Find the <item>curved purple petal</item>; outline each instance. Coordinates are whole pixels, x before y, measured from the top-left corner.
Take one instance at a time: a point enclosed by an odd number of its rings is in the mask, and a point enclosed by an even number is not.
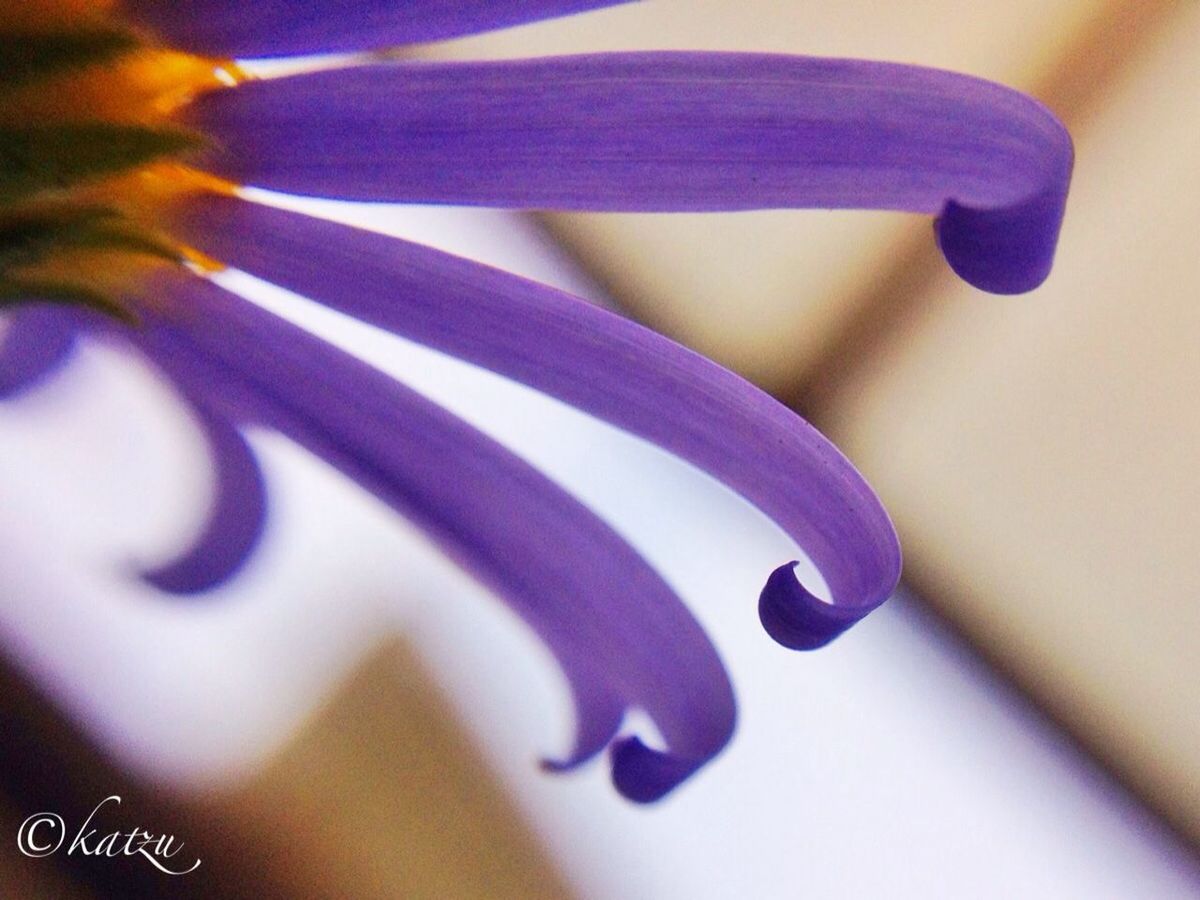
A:
[[[300,2],[285,0],[120,0],[119,9],[133,20],[148,27],[179,48],[212,55],[241,58],[365,50],[446,39],[624,3],[631,0],[353,0]]]
[[[7,317],[7,328],[0,337],[0,400],[11,398],[39,384],[66,363],[72,355],[80,322],[78,312],[60,304],[47,303],[31,304],[17,306]]]
[[[179,321],[148,311],[145,326],[133,334],[134,341],[185,390],[199,394],[225,418],[273,427],[331,464],[424,529],[450,555],[498,594],[537,632],[555,654],[571,684],[580,719],[575,749],[565,765],[578,763],[610,742],[620,721],[616,711],[638,707],[650,714],[666,741],[667,750],[620,762],[613,773],[619,790],[642,783],[637,770],[671,768],[679,775],[671,785],[657,773],[652,778],[659,796],[722,749],[732,734],[735,712],[732,690],[717,654],[705,634],[659,575],[606,524],[536,469],[446,411],[378,371],[254,305],[194,277],[164,291],[186,308]],[[647,791],[629,791],[632,800],[655,799]]]
[[[255,456],[235,426],[212,411],[202,397],[193,393],[185,398],[205,431],[216,470],[215,494],[206,527],[189,551],[167,565],[141,573],[145,580],[161,590],[179,594],[196,594],[223,583],[243,564],[257,544],[265,523],[265,484]],[[59,303],[19,305],[8,317],[8,327],[0,341],[0,401],[20,393],[36,385],[67,362],[74,350],[78,335],[85,330],[124,335],[109,318]]]
[[[206,164],[234,181],[301,194],[364,200],[387,200],[529,208],[652,211],[801,207],[890,209],[937,214],[940,246],[953,268],[973,285],[1008,294],[1034,288],[1049,274],[1074,159],[1070,138],[1056,118],[1037,102],[1009,89],[964,75],[894,64],[767,55],[712,53],[631,53],[480,63],[402,63],[320,72],[250,84],[199,98],[187,113],[191,123],[217,138]]]
[[[205,253],[363,320],[518,380],[653,442],[714,476],[757,506],[797,541],[824,574],[836,604],[822,603],[798,585],[792,593],[769,592],[764,603],[780,612],[762,617],[771,636],[788,647],[811,648],[827,642],[886,600],[900,577],[900,554],[896,535],[880,503],[851,465],[826,439],[793,412],[737,376],[654,332],[557,290],[420,245],[232,198],[216,197],[194,200],[175,227]]]
[[[561,759],[543,758],[542,766],[546,771],[561,772],[568,771],[582,764],[602,751],[613,740],[625,715],[625,702],[605,684],[605,678],[603,672],[596,672],[587,677],[569,676],[577,721],[575,741],[570,753]]]
[[[161,590],[181,595],[192,595],[206,591],[226,581],[244,564],[259,542],[265,528],[266,512],[266,489],[262,471],[244,436],[230,420],[216,413],[202,396],[192,390],[185,392],[185,398],[204,429],[215,470],[214,494],[205,528],[187,552],[166,565],[142,573],[142,579]]]

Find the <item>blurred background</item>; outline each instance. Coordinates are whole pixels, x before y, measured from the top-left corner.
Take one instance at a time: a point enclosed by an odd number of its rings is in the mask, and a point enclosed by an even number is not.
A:
[[[262,551],[240,578],[202,599],[165,601],[129,579],[134,567],[168,559],[199,527],[210,485],[199,436],[160,381],[116,348],[94,343],[54,382],[0,408],[0,682],[0,897],[978,897],[1200,897],[1200,360],[1200,276],[1194,208],[1200,185],[1200,5],[1173,0],[1064,0],[750,3],[658,1],[421,49],[429,56],[464,58],[661,47],[748,49],[876,58],[954,68],[1023,88],[1051,105],[1076,135],[1077,170],[1056,271],[1037,293],[1007,299],[980,294],[953,279],[936,253],[926,219],[884,213],[778,212],[712,216],[550,215],[318,204],[304,208],[490,261],[613,306],[736,369],[800,410],[845,450],[883,497],[906,546],[905,586],[896,598],[826,650],[791,655],[762,635],[753,607],[764,575],[793,549],[768,521],[701,475],[611,428],[486,373],[350,322],[232,272],[226,282],[396,374],[533,460],[615,524],[680,590],[727,660],[742,709],[738,735],[714,765],[656,808],[634,808],[614,795],[602,761],[567,777],[541,774],[535,760],[566,747],[572,724],[564,686],[543,648],[506,611],[382,507],[270,433],[251,436],[267,465],[275,513]],[[50,810],[77,824],[108,794],[122,795],[120,822],[175,834],[201,869],[172,879],[136,859],[24,858],[13,840],[26,816]]]

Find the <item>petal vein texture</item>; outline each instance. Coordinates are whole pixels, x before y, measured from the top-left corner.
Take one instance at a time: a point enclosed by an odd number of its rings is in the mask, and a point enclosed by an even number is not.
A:
[[[419,526],[449,555],[506,601],[537,633],[556,656],[572,688],[579,718],[575,746],[567,759],[550,765],[564,769],[592,757],[613,740],[626,709],[645,709],[657,726],[667,747],[636,756],[614,752],[614,783],[625,796],[642,802],[659,798],[723,748],[734,730],[735,706],[729,679],[707,636],[663,579],[615,531],[539,471],[452,414],[357,359],[215,285],[193,277],[165,288],[166,293],[202,315],[181,325],[174,319],[149,317],[133,339],[185,391],[197,393],[229,422],[269,426],[315,453]]]
[[[577,210],[684,211],[803,207],[889,209],[937,215],[940,247],[955,271],[981,289],[1002,293],[1030,290],[1049,274],[1074,158],[1066,130],[1043,106],[1016,91],[971,77],[919,67],[869,62],[751,54],[663,53],[610,54],[498,62],[404,63],[347,68],[263,81],[200,98],[188,113],[190,123],[218,139],[206,165],[233,181],[292,193],[349,199]]]
[[[517,380],[646,439],[712,475],[764,511],[810,555],[830,586],[835,604],[824,603],[799,586],[789,595],[773,593],[779,612],[763,618],[771,634],[787,646],[810,649],[828,642],[885,600],[899,579],[900,555],[895,531],[873,492],[835,447],[792,411],[736,375],[644,327],[557,290],[428,247],[233,198],[214,197],[193,202],[176,227],[205,252],[246,271],[357,318]]]

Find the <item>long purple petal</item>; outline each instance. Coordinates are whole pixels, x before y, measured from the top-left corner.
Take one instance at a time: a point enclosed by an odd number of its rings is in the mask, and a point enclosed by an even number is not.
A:
[[[214,257],[363,320],[516,379],[649,440],[706,471],[755,504],[783,528],[808,552],[827,580],[836,604],[823,603],[801,587],[787,566],[787,582],[773,577],[763,599],[763,622],[774,637],[789,647],[812,648],[828,642],[885,600],[899,579],[900,557],[896,536],[879,502],[855,470],[829,442],[795,414],[742,379],[652,331],[554,289],[423,246],[232,198],[215,197],[194,201],[175,226],[189,240]]]
[[[600,751],[612,738],[625,708],[644,708],[661,731],[668,749],[635,756],[614,752],[614,781],[623,794],[639,802],[657,799],[719,751],[731,736],[736,712],[731,687],[715,651],[704,633],[659,575],[607,525],[540,472],[448,412],[367,365],[248,302],[199,279],[171,285],[164,291],[182,305],[179,321],[150,312],[133,340],[185,390],[200,394],[226,420],[270,425],[315,453],[423,528],[442,548],[510,604],[553,650],[571,684],[580,719],[570,766]]]
[[[940,245],[952,267],[965,279],[986,290],[1008,293],[1032,289],[1048,275],[1063,214],[1074,154],[1067,131],[1042,105],[1012,90],[970,77],[903,65],[768,55],[707,53],[633,53],[480,63],[404,63],[344,69],[253,83],[200,98],[187,112],[192,123],[217,138],[206,165],[234,181],[295,193],[354,199],[582,210],[726,210],[791,207],[892,209],[937,214]]]
[[[266,494],[264,478],[256,458],[242,433],[230,421],[214,412],[201,394],[185,390],[185,398],[204,429],[215,470],[214,493],[206,525],[188,551],[166,565],[142,573],[143,579],[163,591],[183,595],[198,594],[217,586],[229,579],[247,560],[257,545],[264,530],[266,517]]]
[[[42,303],[17,306],[7,317],[7,328],[0,337],[0,400],[8,399],[37,385],[64,365],[72,354],[80,321],[79,312],[59,304]]]
[[[288,0],[121,0],[120,9],[135,21],[149,27],[174,46],[200,53],[239,58],[365,50],[445,39],[624,3],[630,0],[339,0],[310,0],[303,2]]]

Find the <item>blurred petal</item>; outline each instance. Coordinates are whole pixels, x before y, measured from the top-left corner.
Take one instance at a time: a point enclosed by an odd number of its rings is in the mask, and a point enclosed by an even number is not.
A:
[[[732,734],[735,712],[731,686],[708,638],[659,575],[605,523],[539,471],[454,416],[371,367],[252,304],[194,277],[165,289],[183,308],[180,322],[148,312],[146,326],[132,337],[183,389],[198,393],[228,422],[256,422],[275,428],[322,458],[419,526],[454,559],[502,597],[549,645],[571,683],[580,719],[575,750],[566,765],[582,761],[612,740],[623,709],[644,708],[663,735],[668,749],[619,766],[618,788],[641,782],[628,770],[669,768],[679,776],[672,782],[655,777],[657,797],[720,751]],[[627,794],[636,800],[656,799],[643,791]]]
[[[246,561],[257,545],[265,527],[266,511],[265,482],[256,458],[241,432],[225,418],[214,413],[205,400],[194,392],[185,392],[185,398],[204,429],[209,445],[215,470],[214,493],[206,527],[187,552],[169,564],[141,573],[146,582],[166,592],[191,595],[211,589],[228,580]]]
[[[265,486],[260,468],[243,435],[226,420],[213,414],[202,395],[185,392],[185,399],[205,431],[216,472],[214,497],[206,526],[189,551],[165,566],[141,573],[144,579],[161,590],[182,594],[194,594],[219,585],[244,563],[259,541],[265,522]],[[102,332],[119,338],[126,333],[114,320],[59,304],[20,305],[8,317],[6,331],[0,341],[0,401],[38,384],[68,361],[83,330]]]
[[[230,264],[358,318],[518,380],[651,441],[712,475],[752,502],[787,531],[814,560],[830,586],[836,605],[825,604],[800,587],[787,568],[796,591],[763,601],[779,611],[762,617],[772,636],[788,646],[805,649],[823,645],[883,602],[899,580],[900,557],[897,539],[886,514],[868,486],[835,447],[798,416],[744,380],[654,332],[562,292],[431,248],[232,198],[216,197],[194,201],[176,227],[203,251]]]
[[[59,369],[70,357],[74,349],[80,314],[76,310],[57,304],[18,305],[5,319],[6,327],[0,338],[0,400],[14,396],[36,385]]]
[[[631,53],[483,63],[409,63],[342,69],[253,83],[200,98],[187,112],[190,122],[218,138],[207,165],[231,180],[294,193],[356,199],[584,210],[725,210],[792,207],[893,209],[938,214],[941,248],[958,274],[983,289],[1007,293],[1032,289],[1046,277],[1053,259],[1072,165],[1072,143],[1060,123],[1041,104],[1007,88],[957,74],[893,64],[766,55],[699,53]]]
[[[241,58],[364,50],[446,39],[623,3],[630,0],[342,0],[338,3],[331,0],[253,0],[121,0],[120,8],[135,21],[148,26],[176,47],[210,55]]]

